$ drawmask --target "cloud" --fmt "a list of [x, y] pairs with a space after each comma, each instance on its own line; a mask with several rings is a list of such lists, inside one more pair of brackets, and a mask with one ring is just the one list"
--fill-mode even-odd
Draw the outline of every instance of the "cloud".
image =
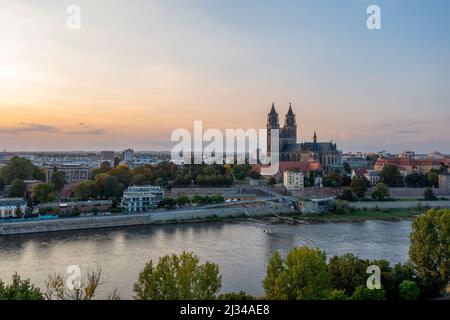
[[402, 130], [394, 132], [394, 134], [419, 134], [422, 132], [418, 130]]
[[33, 122], [20, 122], [18, 126], [6, 128], [0, 128], [0, 133], [9, 134], [17, 134], [29, 132], [33, 132], [54, 133], [59, 132], [59, 129], [53, 126], [41, 124], [36, 124]]
[[381, 123], [380, 126], [383, 127], [389, 127], [393, 125], [392, 123]]
[[102, 135], [107, 132], [106, 131], [105, 129], [92, 129], [92, 130], [74, 131], [65, 132], [67, 133], [65, 134], [72, 135]]

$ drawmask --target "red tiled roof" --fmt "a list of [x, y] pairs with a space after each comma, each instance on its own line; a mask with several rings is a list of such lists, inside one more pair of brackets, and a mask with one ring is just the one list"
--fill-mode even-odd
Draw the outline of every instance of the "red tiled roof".
[[440, 165], [443, 161], [438, 160], [434, 159], [421, 159], [401, 158], [385, 158], [381, 159], [377, 159], [376, 165], [382, 166], [386, 165], [407, 166], [436, 166]]
[[[319, 162], [315, 161], [306, 161], [302, 162], [298, 161], [280, 161], [279, 164], [279, 171], [286, 171], [294, 169], [296, 169], [303, 172], [310, 172], [314, 171], [321, 170], [321, 167]], [[266, 165], [259, 165], [259, 164], [253, 166], [253, 170], [257, 171], [259, 172], [261, 167], [269, 167]]]
[[367, 172], [367, 169], [363, 168], [356, 168], [352, 170], [354, 171], [356, 176], [360, 177], [364, 176]]

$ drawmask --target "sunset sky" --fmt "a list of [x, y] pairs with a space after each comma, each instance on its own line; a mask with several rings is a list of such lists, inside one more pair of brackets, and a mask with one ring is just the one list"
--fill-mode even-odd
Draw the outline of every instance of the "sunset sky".
[[[283, 120], [290, 101], [297, 115], [299, 141], [311, 140], [315, 129], [322, 141], [334, 140], [343, 151], [400, 151], [404, 149], [426, 152], [437, 150], [450, 154], [450, 0], [425, 1], [415, 0], [380, 1], [348, 0], [309, 1], [293, 0], [176, 0], [147, 1], [133, 0], [72, 1], [0, 0], [0, 150], [121, 150], [130, 147], [136, 150], [171, 150], [170, 133], [177, 128], [192, 128], [194, 120], [202, 120], [205, 128], [264, 128], [273, 101]], [[381, 7], [382, 30], [368, 30], [366, 9], [372, 3]], [[81, 30], [69, 30], [66, 25], [68, 6], [74, 4], [81, 8]]]

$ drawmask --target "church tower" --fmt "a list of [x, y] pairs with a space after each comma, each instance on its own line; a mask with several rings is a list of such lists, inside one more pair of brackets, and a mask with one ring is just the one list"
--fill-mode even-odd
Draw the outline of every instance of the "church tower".
[[290, 102], [288, 112], [285, 117], [285, 121], [281, 136], [280, 144], [280, 148], [282, 149], [284, 145], [295, 144], [297, 143], [297, 126], [295, 114], [293, 112], [292, 107]]
[[267, 152], [270, 153], [271, 151], [271, 130], [274, 129], [280, 129], [278, 114], [275, 109], [274, 103], [272, 103], [272, 107], [270, 112], [268, 115], [268, 119], [266, 127], [267, 129]]

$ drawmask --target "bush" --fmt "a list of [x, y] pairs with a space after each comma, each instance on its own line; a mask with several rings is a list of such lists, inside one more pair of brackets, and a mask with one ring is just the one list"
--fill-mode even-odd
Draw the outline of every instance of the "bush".
[[437, 200], [437, 198], [434, 193], [432, 189], [430, 188], [429, 188], [425, 190], [423, 196], [425, 201], [433, 201]]
[[401, 299], [408, 300], [417, 300], [418, 297], [420, 293], [420, 289], [414, 281], [407, 280], [403, 280], [399, 286], [399, 296]]
[[342, 215], [351, 214], [353, 210], [351, 207], [349, 202], [344, 200], [337, 200], [332, 204], [330, 209], [331, 213], [338, 215]]

